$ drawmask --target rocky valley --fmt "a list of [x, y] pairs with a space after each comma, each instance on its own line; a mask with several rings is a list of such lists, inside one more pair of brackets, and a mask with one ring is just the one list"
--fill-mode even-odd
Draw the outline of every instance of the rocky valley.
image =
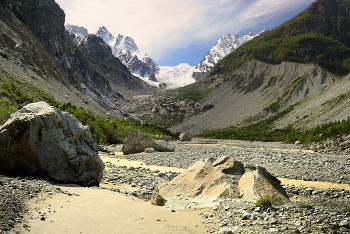
[[197, 67], [181, 64], [175, 67], [159, 66], [145, 53], [141, 52], [132, 37], [119, 34], [115, 37], [102, 25], [94, 35], [83, 27], [66, 24], [64, 12], [54, 0], [31, 0], [27, 1], [3, 0], [0, 4], [0, 233], [221, 233], [350, 233], [350, 156], [350, 121], [349, 114], [350, 82], [349, 1], [318, 0], [295, 17], [274, 29], [240, 36], [227, 34], [217, 41]]

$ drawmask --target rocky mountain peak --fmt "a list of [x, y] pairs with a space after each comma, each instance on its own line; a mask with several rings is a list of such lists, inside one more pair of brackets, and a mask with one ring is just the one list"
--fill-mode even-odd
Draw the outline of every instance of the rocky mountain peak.
[[125, 37], [119, 33], [116, 38], [108, 31], [106, 27], [103, 26], [99, 28], [96, 34], [99, 37], [103, 39], [103, 41], [111, 47], [113, 55], [119, 59], [129, 70], [132, 73], [136, 76], [144, 78], [148, 78], [148, 79], [156, 82], [155, 73], [158, 69], [157, 64], [145, 53], [140, 52], [138, 47], [132, 37], [127, 36]]
[[89, 34], [87, 29], [86, 28], [75, 25], [66, 24], [65, 26], [66, 30], [67, 30], [72, 33], [73, 33], [77, 36], [88, 36]]
[[129, 53], [140, 53], [140, 52], [136, 44], [132, 38], [128, 36], [126, 36], [124, 41], [123, 44], [122, 48], [122, 52]]
[[114, 41], [114, 37], [108, 30], [105, 26], [101, 26], [96, 33], [97, 36], [103, 39], [103, 41], [107, 44], [111, 45], [112, 42], [112, 45]]

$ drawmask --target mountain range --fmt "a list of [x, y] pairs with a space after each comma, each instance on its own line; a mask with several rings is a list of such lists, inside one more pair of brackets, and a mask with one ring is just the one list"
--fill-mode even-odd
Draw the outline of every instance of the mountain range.
[[[209, 71], [221, 59], [244, 43], [259, 35], [260, 33], [255, 35], [251, 32], [242, 36], [231, 34], [226, 34], [219, 39], [198, 64], [196, 67], [184, 64], [180, 64], [177, 66], [159, 66], [145, 53], [140, 52], [137, 45], [131, 37], [118, 34], [116, 38], [111, 34], [105, 26], [101, 26], [98, 30], [95, 35], [103, 39], [103, 41], [111, 47], [113, 55], [120, 59], [120, 60], [129, 70], [132, 74], [140, 78], [151, 85], [162, 87], [171, 88], [181, 87], [195, 82], [202, 75]], [[67, 24], [65, 24], [66, 30], [76, 35], [76, 43], [79, 44], [81, 40], [89, 35], [88, 31], [83, 27]]]

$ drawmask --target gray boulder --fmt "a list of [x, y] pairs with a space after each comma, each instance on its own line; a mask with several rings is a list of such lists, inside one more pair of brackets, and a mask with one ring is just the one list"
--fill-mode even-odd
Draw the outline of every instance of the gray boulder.
[[164, 141], [158, 141], [157, 143], [154, 141], [148, 136], [144, 134], [137, 130], [131, 129], [128, 134], [128, 135], [123, 144], [122, 152], [126, 155], [127, 154], [139, 153], [143, 152], [148, 148], [152, 148], [156, 151], [163, 152], [173, 152], [175, 149], [175, 147], [169, 144]]
[[183, 133], [179, 136], [179, 140], [182, 141], [191, 141], [192, 139], [192, 134], [190, 133]]
[[0, 170], [16, 173], [34, 175], [54, 180], [55, 181], [69, 183], [76, 183], [85, 186], [98, 186], [101, 180], [104, 167], [102, 160], [98, 157], [98, 147], [91, 135], [89, 127], [82, 125], [74, 116], [69, 113], [64, 112], [43, 102], [30, 103], [12, 115], [0, 128]]

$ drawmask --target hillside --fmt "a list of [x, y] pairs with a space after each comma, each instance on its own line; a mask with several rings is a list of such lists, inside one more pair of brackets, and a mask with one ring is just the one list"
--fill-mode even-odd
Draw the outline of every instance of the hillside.
[[[303, 63], [316, 63], [329, 71], [339, 75], [344, 75], [350, 72], [350, 41], [349, 37], [350, 25], [350, 20], [348, 10], [350, 6], [350, 1], [318, 0], [308, 8], [292, 19], [286, 22], [273, 30], [264, 32], [259, 36], [248, 42], [226, 57], [217, 64], [216, 69], [213, 73], [218, 72], [222, 75], [231, 68], [237, 68], [245, 62], [251, 59], [255, 59], [272, 64], [278, 64], [284, 61]], [[225, 68], [221, 72], [221, 67]]]
[[[139, 114], [138, 109], [147, 112], [143, 116], [149, 121], [156, 117], [157, 121], [178, 118], [172, 124], [171, 131], [190, 131], [194, 133], [199, 133], [209, 129], [218, 129], [233, 126], [245, 126], [262, 121], [272, 116], [282, 113], [269, 128], [283, 128], [287, 126], [304, 129], [314, 127], [323, 123], [347, 119], [350, 111], [346, 104], [349, 98], [350, 88], [347, 81], [349, 76], [342, 77], [350, 71], [347, 62], [350, 55], [348, 35], [350, 31], [346, 8], [350, 8], [350, 1], [317, 1], [308, 8], [295, 17], [273, 30], [265, 32], [242, 45], [215, 65], [213, 69], [192, 85], [176, 90], [166, 92], [149, 100], [152, 104], [149, 109], [145, 100], [136, 109], [134, 114]], [[192, 111], [185, 107], [191, 105], [191, 100], [196, 108]], [[186, 92], [193, 95], [179, 95]]]

